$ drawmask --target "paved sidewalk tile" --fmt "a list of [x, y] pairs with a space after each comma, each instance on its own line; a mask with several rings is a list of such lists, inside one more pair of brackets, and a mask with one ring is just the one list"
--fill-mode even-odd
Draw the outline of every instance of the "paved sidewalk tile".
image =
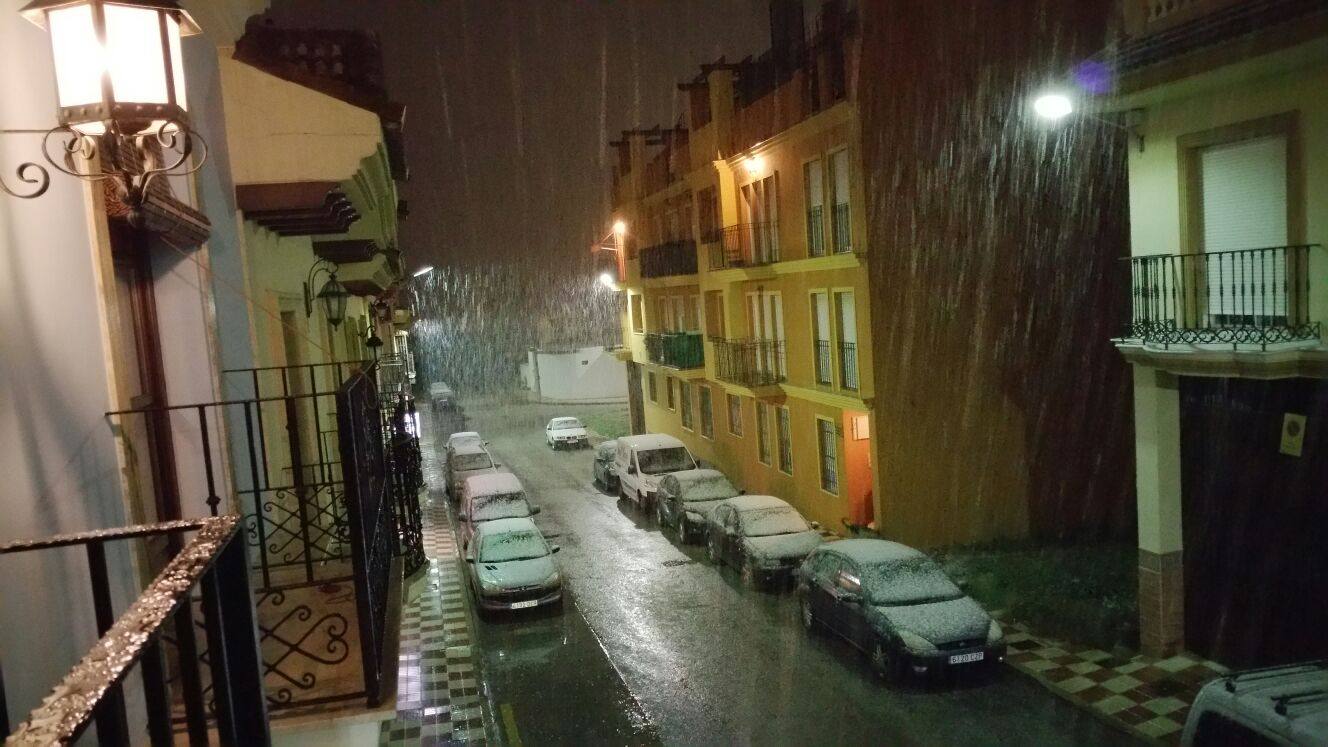
[[1191, 704], [1203, 683], [1228, 672], [1224, 667], [1191, 654], [1184, 654], [1161, 660], [1138, 655], [1125, 659], [1092, 647], [1083, 647], [1037, 634], [1018, 622], [1011, 621], [1004, 612], [996, 612], [1007, 633], [1008, 663], [1071, 701], [1104, 715], [1138, 736], [1168, 744], [1177, 744]]

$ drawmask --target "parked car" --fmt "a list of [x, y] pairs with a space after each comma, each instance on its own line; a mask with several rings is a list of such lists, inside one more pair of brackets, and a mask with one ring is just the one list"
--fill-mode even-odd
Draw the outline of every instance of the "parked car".
[[448, 495], [454, 502], [460, 499], [464, 482], [469, 476], [497, 472], [497, 466], [481, 441], [466, 440], [449, 449], [446, 466]]
[[620, 498], [632, 499], [639, 509], [652, 509], [660, 478], [668, 474], [697, 468], [695, 460], [682, 442], [671, 436], [663, 434], [645, 434], [618, 438], [617, 442], [614, 468], [618, 478]]
[[717, 564], [728, 564], [738, 569], [744, 582], [755, 585], [788, 578], [805, 557], [822, 543], [818, 524], [807, 522], [797, 510], [781, 499], [766, 495], [744, 495], [722, 501], [713, 508], [707, 520], [706, 533], [709, 559]]
[[546, 442], [549, 447], [556, 450], [561, 447], [582, 448], [589, 448], [589, 435], [583, 424], [576, 417], [558, 417], [550, 420], [546, 427]]
[[1212, 745], [1322, 745], [1328, 732], [1328, 661], [1320, 660], [1230, 673], [1209, 682], [1200, 689], [1189, 711], [1181, 738], [1183, 747], [1206, 747]]
[[657, 521], [663, 531], [672, 529], [683, 543], [700, 542], [705, 536], [705, 526], [711, 512], [722, 502], [740, 494], [723, 473], [713, 469], [695, 469], [665, 475], [660, 481], [655, 508]]
[[608, 440], [596, 445], [594, 459], [592, 463], [592, 476], [593, 482], [609, 492], [615, 492], [618, 488], [618, 480], [614, 467], [617, 445], [617, 440]]
[[552, 556], [561, 548], [549, 544], [530, 518], [507, 518], [485, 522], [478, 527], [465, 555], [468, 571], [469, 584], [482, 617], [487, 617], [492, 612], [524, 609], [547, 605], [560, 606], [563, 593], [562, 578]]
[[474, 431], [460, 431], [449, 435], [445, 443], [445, 449], [449, 452], [464, 442], [474, 442], [483, 445], [485, 443], [479, 433]]
[[501, 472], [469, 476], [465, 479], [462, 490], [458, 518], [462, 550], [466, 548], [477, 527], [485, 522], [499, 519], [531, 517], [540, 512], [539, 507], [530, 504], [524, 487], [515, 474]]
[[848, 539], [823, 545], [810, 555], [796, 573], [802, 623], [810, 631], [823, 628], [840, 636], [868, 655], [873, 669], [885, 679], [908, 674], [929, 675], [996, 664], [1004, 660], [1006, 646], [1001, 626], [975, 601], [963, 593], [928, 555], [902, 544], [878, 539]]

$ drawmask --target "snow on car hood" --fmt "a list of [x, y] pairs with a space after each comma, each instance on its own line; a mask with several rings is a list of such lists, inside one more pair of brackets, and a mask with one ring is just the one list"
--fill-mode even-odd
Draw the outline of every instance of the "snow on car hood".
[[823, 541], [818, 531], [811, 530], [790, 534], [750, 537], [745, 540], [752, 555], [760, 557], [781, 559], [806, 556]]
[[583, 438], [587, 437], [587, 430], [583, 427], [577, 427], [573, 428], [556, 428], [551, 430], [552, 437], [557, 438], [566, 438], [570, 437], [579, 438]]
[[477, 572], [482, 582], [501, 586], [508, 589], [525, 586], [540, 585], [557, 570], [550, 555], [531, 559], [493, 563], [476, 562]]
[[990, 618], [980, 605], [967, 596], [958, 599], [907, 606], [873, 606], [874, 610], [894, 628], [910, 631], [937, 645], [967, 639], [986, 639]]

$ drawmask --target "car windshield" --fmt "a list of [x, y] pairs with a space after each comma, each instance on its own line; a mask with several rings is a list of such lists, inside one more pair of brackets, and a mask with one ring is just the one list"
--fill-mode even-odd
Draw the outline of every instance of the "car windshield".
[[682, 498], [684, 502], [693, 502], [718, 500], [735, 497], [739, 493], [726, 478], [721, 475], [717, 475], [692, 482], [684, 488]]
[[682, 471], [696, 468], [691, 456], [685, 447], [674, 447], [637, 451], [637, 459], [641, 472], [651, 475]]
[[784, 506], [754, 509], [743, 512], [740, 515], [745, 537], [756, 537], [789, 534], [808, 531], [809, 526], [800, 514], [792, 507]]
[[583, 427], [580, 421], [575, 418], [561, 418], [552, 420], [552, 429], [571, 429]]
[[549, 549], [541, 534], [535, 530], [517, 530], [483, 538], [478, 560], [485, 563], [499, 563], [533, 559], [549, 555]]
[[486, 469], [492, 466], [492, 461], [487, 453], [468, 453], [466, 454], [455, 454], [452, 458], [452, 468], [456, 470], [462, 470], [464, 471]]
[[531, 515], [529, 503], [523, 493], [478, 496], [472, 500], [472, 509], [470, 519], [475, 522], [507, 518], [527, 517]]
[[884, 606], [903, 606], [945, 601], [961, 598], [963, 594], [958, 588], [929, 557], [917, 557], [903, 560], [891, 561], [865, 567], [861, 581], [865, 594], [873, 604]]

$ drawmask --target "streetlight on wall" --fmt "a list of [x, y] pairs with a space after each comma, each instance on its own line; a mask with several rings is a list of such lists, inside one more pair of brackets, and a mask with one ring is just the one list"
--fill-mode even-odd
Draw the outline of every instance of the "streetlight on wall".
[[1033, 109], [1038, 116], [1049, 121], [1058, 121], [1074, 112], [1073, 102], [1067, 95], [1057, 92], [1048, 92], [1037, 96], [1033, 102]]
[[1134, 140], [1140, 152], [1144, 151], [1144, 137], [1142, 130], [1144, 110], [1138, 108], [1116, 113], [1116, 119], [1105, 118], [1077, 106], [1073, 97], [1059, 90], [1042, 91], [1032, 99], [1031, 105], [1034, 112], [1039, 118], [1049, 123], [1057, 123], [1074, 113], [1125, 132]]
[[[190, 127], [187, 114], [186, 83], [180, 39], [200, 32], [200, 28], [175, 0], [35, 0], [19, 11], [23, 17], [49, 33], [57, 96], [57, 126], [46, 130], [4, 130], [3, 134], [42, 134], [42, 156], [48, 165], [65, 174], [90, 181], [112, 180], [135, 220], [151, 183], [162, 174], [184, 175], [197, 170], [206, 158], [206, 144]], [[46, 167], [30, 161], [17, 168], [19, 181], [30, 186], [20, 193], [0, 182], [0, 191], [25, 199], [43, 195], [50, 183]], [[201, 154], [196, 164], [190, 161], [195, 151]], [[94, 162], [102, 170], [90, 171]]]
[[[346, 287], [337, 280], [336, 272], [339, 266], [326, 260], [319, 259], [311, 268], [303, 287], [306, 317], [313, 315], [313, 301], [317, 300], [323, 307], [328, 323], [335, 329], [344, 321], [349, 297], [352, 295]], [[326, 274], [329, 278], [316, 295], [310, 293], [319, 273]]]

